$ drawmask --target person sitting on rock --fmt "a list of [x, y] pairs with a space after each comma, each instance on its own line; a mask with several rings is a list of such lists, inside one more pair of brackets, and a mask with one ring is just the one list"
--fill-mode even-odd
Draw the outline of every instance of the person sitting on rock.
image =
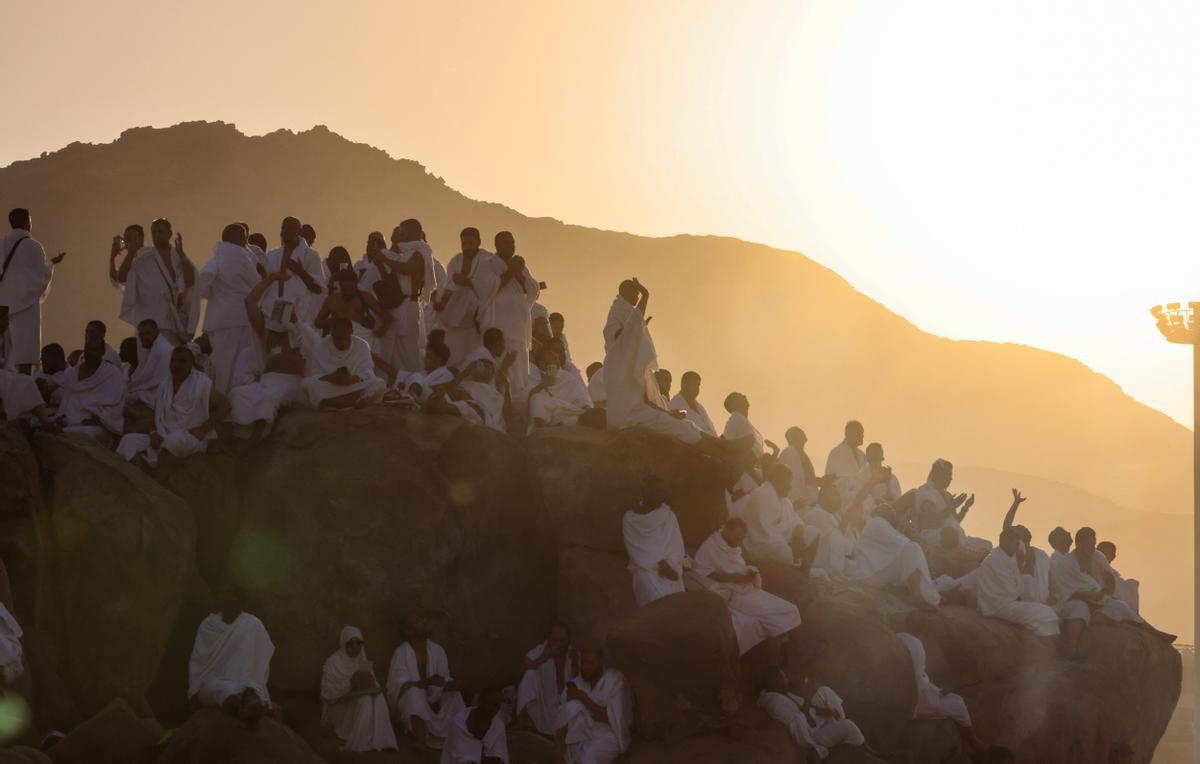
[[219, 598], [219, 608], [199, 624], [189, 665], [188, 698], [193, 705], [219, 707], [246, 723], [247, 727], [254, 728], [263, 715], [273, 710], [267, 686], [270, 662], [275, 648], [262, 622], [256, 617], [243, 611], [242, 596], [235, 588], [227, 587]]
[[787, 497], [791, 489], [792, 475], [789, 467], [776, 463], [765, 471], [765, 481], [752, 492], [742, 511], [748, 530], [745, 547], [746, 556], [755, 563], [774, 562], [791, 565], [799, 558], [807, 571], [816, 552], [818, 535], [814, 529], [806, 534], [806, 528]]
[[865, 738], [856, 724], [845, 717], [842, 701], [829, 687], [819, 687], [808, 701], [799, 695], [792, 692], [787, 674], [782, 668], [773, 668], [767, 674], [768, 678], [758, 699], [758, 705], [764, 709], [770, 717], [786, 727], [794, 742], [803, 749], [812, 751], [822, 760], [827, 758], [831, 749], [839, 745], [861, 746], [865, 745]]
[[1018, 559], [1021, 536], [1014, 527], [1003, 529], [999, 541], [999, 546], [991, 551], [972, 576], [972, 588], [979, 611], [984, 615], [1012, 622], [1025, 627], [1039, 636], [1053, 637], [1060, 633], [1058, 615], [1047, 605], [1037, 602], [1021, 601], [1025, 586]]
[[1063, 653], [1069, 657], [1076, 656], [1080, 634], [1090, 621], [1092, 610], [1096, 611], [1113, 621], [1134, 623], [1169, 643], [1173, 643], [1176, 637], [1154, 628], [1122, 601], [1106, 593], [1105, 587], [1108, 582], [1107, 562], [1096, 548], [1096, 533], [1091, 527], [1083, 527], [1075, 534], [1075, 551], [1053, 556], [1051, 568], [1051, 590], [1058, 614], [1063, 620]]
[[546, 640], [528, 653], [524, 661], [523, 674], [518, 686], [516, 703], [517, 723], [519, 728], [533, 728], [543, 735], [553, 736], [557, 728], [562, 704], [563, 693], [567, 684], [579, 673], [579, 654], [571, 645], [571, 635], [569, 627], [563, 622], [557, 622], [552, 627]]
[[507, 433], [507, 420], [512, 411], [510, 390], [507, 381], [507, 372], [515, 356], [507, 354], [498, 366], [493, 354], [485, 347], [478, 348], [467, 355], [461, 370], [450, 383], [439, 387], [430, 398], [427, 407], [431, 413], [444, 413], [461, 416], [469, 421], [503, 433]]
[[661, 478], [651, 475], [643, 478], [641, 487], [642, 495], [638, 505], [625, 513], [623, 520], [624, 543], [629, 557], [628, 569], [632, 577], [633, 591], [638, 605], [643, 606], [671, 594], [684, 591], [683, 572], [685, 554], [683, 541], [676, 516], [666, 502], [665, 487]]
[[396, 393], [388, 393], [401, 399], [406, 395], [417, 404], [423, 405], [427, 403], [436, 389], [453, 381], [455, 374], [447, 365], [450, 357], [450, 349], [444, 342], [434, 341], [432, 334], [424, 349], [424, 372], [398, 372], [396, 380]]
[[419, 743], [434, 748], [441, 748], [444, 744], [451, 720], [464, 708], [464, 702], [454, 683], [444, 649], [431, 639], [432, 627], [424, 615], [414, 615], [406, 619], [405, 628], [406, 640], [393, 653], [386, 683], [387, 699], [395, 720]]
[[747, 565], [742, 555], [741, 545], [746, 537], [746, 522], [737, 518], [730, 518], [721, 529], [709, 536], [697, 551], [692, 571], [712, 589], [723, 595], [728, 604], [740, 653], [744, 654], [766, 638], [785, 637], [802, 624], [797, 605], [763, 590], [760, 575], [757, 569]]
[[940, 597], [931, 580], [927, 561], [922, 547], [902, 534], [897, 528], [898, 522], [890, 506], [880, 505], [871, 519], [867, 521], [855, 545], [855, 577], [860, 581], [879, 588], [894, 586], [905, 587], [910, 603], [923, 608], [935, 608], [940, 602]]
[[354, 335], [352, 323], [348, 319], [336, 317], [329, 320], [330, 335], [315, 344], [308, 362], [307, 376], [303, 379], [302, 384], [309, 397], [310, 404], [317, 408], [339, 408], [359, 407], [381, 401], [387, 387], [385, 381], [376, 375], [370, 348], [365, 340]]
[[905, 619], [905, 630], [897, 635], [904, 644], [912, 659], [917, 692], [917, 698], [913, 713], [913, 719], [949, 719], [954, 722], [965, 746], [972, 752], [982, 751], [983, 746], [975, 732], [965, 701], [961, 695], [943, 690], [933, 683], [927, 672], [926, 652], [920, 636], [924, 622], [918, 611], [910, 611]]
[[927, 544], [966, 549], [981, 556], [992, 548], [991, 542], [984, 539], [967, 536], [961, 524], [974, 504], [974, 495], [961, 494], [954, 496], [949, 493], [948, 489], [953, 479], [953, 464], [944, 459], [937, 459], [932, 465], [926, 483], [919, 488], [916, 497], [916, 515], [922, 531], [922, 538]]
[[125, 427], [124, 412], [126, 389], [126, 380], [122, 370], [103, 361], [104, 344], [93, 343], [84, 347], [83, 359], [69, 370], [63, 381], [63, 396], [57, 411], [56, 421], [65, 431], [84, 434], [107, 443], [112, 435], [122, 433]]
[[632, 717], [632, 695], [624, 677], [618, 670], [606, 668], [603, 653], [599, 648], [591, 648], [581, 652], [580, 674], [566, 684], [555, 739], [555, 764], [610, 764], [629, 748]]
[[322, 724], [330, 727], [343, 742], [342, 751], [352, 752], [385, 751], [398, 749], [390, 718], [387, 702], [374, 674], [373, 663], [367, 659], [363, 634], [356, 627], [348, 626], [342, 629], [339, 639], [340, 648], [328, 658], [323, 666], [321, 684]]
[[509, 760], [506, 730], [502, 711], [503, 698], [498, 690], [491, 688], [481, 692], [475, 705], [459, 712], [450, 723], [446, 743], [442, 751], [440, 764], [508, 764]]
[[1137, 614], [1140, 609], [1140, 582], [1135, 579], [1125, 579], [1111, 564], [1115, 559], [1117, 551], [1115, 544], [1110, 541], [1104, 541], [1097, 544], [1097, 549], [1104, 557], [1108, 564], [1106, 571], [1112, 578], [1113, 584], [1109, 593], [1126, 604]]
[[539, 427], [576, 425], [580, 416], [592, 408], [592, 401], [578, 372], [566, 369], [562, 347], [556, 340], [550, 340], [535, 351], [534, 358], [539, 378], [528, 391], [528, 409], [533, 425]]
[[155, 406], [155, 429], [148, 434], [130, 433], [124, 435], [117, 446], [117, 453], [129, 461], [155, 467], [158, 463], [160, 453], [165, 452], [178, 459], [206, 452], [209, 439], [216, 438], [216, 425], [224, 421], [230, 412], [230, 404], [216, 388], [211, 378], [195, 368], [195, 356], [185, 345], [173, 349], [170, 361], [170, 380], [160, 388]]

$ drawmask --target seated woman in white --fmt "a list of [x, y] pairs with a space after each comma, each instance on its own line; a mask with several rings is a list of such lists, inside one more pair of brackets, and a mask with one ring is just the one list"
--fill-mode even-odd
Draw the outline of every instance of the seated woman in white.
[[396, 719], [418, 742], [439, 749], [443, 746], [451, 721], [464, 707], [463, 699], [454, 684], [444, 649], [430, 638], [433, 629], [423, 616], [411, 616], [406, 623], [406, 641], [397, 648], [392, 657], [386, 686], [388, 702]]
[[397, 750], [397, 743], [391, 723], [387, 702], [374, 674], [374, 664], [367, 659], [364, 640], [360, 630], [351, 625], [342, 629], [339, 639], [340, 648], [328, 658], [323, 666], [321, 684], [322, 720], [343, 742], [342, 751], [359, 752]]

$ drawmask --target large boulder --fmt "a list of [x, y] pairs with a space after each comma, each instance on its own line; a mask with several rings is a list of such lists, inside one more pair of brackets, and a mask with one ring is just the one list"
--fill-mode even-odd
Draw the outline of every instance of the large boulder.
[[210, 764], [214, 762], [234, 762], [241, 764], [323, 764], [323, 760], [312, 751], [302, 738], [282, 723], [265, 717], [255, 729], [249, 729], [242, 722], [218, 709], [200, 709], [181, 727], [174, 731], [157, 759], [155, 764]]
[[615, 626], [608, 636], [606, 650], [610, 663], [624, 674], [638, 700], [635, 706], [635, 730], [640, 737], [651, 739], [673, 737], [716, 726], [726, 726], [741, 707], [741, 693], [738, 645], [725, 601], [707, 590], [670, 595], [638, 609]]
[[234, 542], [229, 564], [231, 578], [248, 592], [251, 612], [261, 617], [277, 644], [271, 672], [272, 692], [316, 698], [322, 663], [336, 648], [339, 631], [348, 624], [360, 627], [382, 682], [405, 614], [431, 609], [444, 615], [437, 637], [447, 649], [455, 678], [472, 686], [516, 680], [524, 653], [542, 639], [554, 617], [554, 553], [541, 509], [529, 492], [524, 452], [506, 436], [453, 417], [437, 417], [380, 407], [336, 414], [295, 410], [280, 418], [272, 435], [242, 464], [244, 520]]
[[154, 725], [138, 717], [124, 700], [116, 699], [90, 719], [71, 730], [68, 735], [50, 749], [50, 757], [55, 764], [148, 764], [156, 757], [158, 737], [153, 731]]
[[67, 729], [104, 708], [113, 697], [123, 697], [140, 716], [150, 714], [144, 697], [157, 669], [183, 595], [194, 571], [195, 525], [185, 503], [138, 470], [88, 437], [40, 435], [36, 439], [38, 461], [49, 474], [49, 502], [52, 508], [43, 541], [45, 557], [37, 587], [39, 615], [31, 641], [38, 643], [34, 668], [39, 681], [61, 702], [42, 723]]

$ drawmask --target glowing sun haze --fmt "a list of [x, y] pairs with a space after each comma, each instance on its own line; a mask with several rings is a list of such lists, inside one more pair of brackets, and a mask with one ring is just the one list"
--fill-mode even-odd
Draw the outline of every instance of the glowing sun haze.
[[871, 2], [406, 4], [392, 1], [159, 3], [114, 0], [25, 4], [0, 54], [9, 92], [0, 129], [0, 165], [76, 141], [109, 141], [127, 127], [201, 119], [231, 121], [250, 134], [323, 123], [342, 135], [421, 162], [466, 195], [577, 223], [647, 234], [721, 233], [803, 251], [923, 328], [945, 336], [1021, 342], [1069, 354], [1112, 377], [1134, 396], [1190, 423], [1189, 353], [1160, 341], [1147, 310], [1155, 302], [1200, 297], [1196, 181], [1200, 176], [1200, 5], [1181, 2]]

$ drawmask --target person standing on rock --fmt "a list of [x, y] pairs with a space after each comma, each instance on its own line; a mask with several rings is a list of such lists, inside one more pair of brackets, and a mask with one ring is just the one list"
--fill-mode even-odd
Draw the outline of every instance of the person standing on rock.
[[41, 243], [31, 237], [32, 221], [29, 209], [17, 208], [10, 211], [8, 218], [12, 231], [0, 240], [0, 307], [7, 309], [11, 347], [8, 352], [7, 363], [20, 374], [31, 375], [34, 367], [39, 361], [41, 344], [41, 305], [47, 296], [54, 269], [66, 256], [65, 252], [48, 259]]
[[[144, 247], [128, 256], [117, 271], [117, 282], [124, 287], [119, 318], [138, 329], [146, 319], [152, 320], [171, 345], [177, 345], [190, 340], [200, 313], [194, 287], [197, 270], [184, 251], [182, 235], [176, 233], [172, 244], [173, 226], [165, 217], [152, 221], [151, 228], [152, 247]], [[119, 247], [119, 242], [114, 240], [114, 251]]]
[[208, 616], [199, 624], [189, 665], [188, 699], [193, 705], [219, 707], [253, 728], [264, 715], [273, 710], [267, 686], [270, 662], [275, 648], [262, 622], [256, 617], [243, 611], [241, 593], [228, 587], [220, 597], [219, 609]]
[[[271, 272], [285, 271], [294, 278], [278, 281], [274, 289], [270, 290], [263, 299], [263, 310], [268, 319], [268, 327], [273, 331], [287, 331], [288, 312], [282, 305], [289, 305], [292, 311], [301, 321], [312, 324], [322, 303], [329, 278], [324, 262], [316, 251], [312, 249], [302, 237], [302, 224], [297, 218], [290, 216], [282, 219], [280, 233], [281, 246], [266, 253], [266, 271]], [[280, 309], [276, 310], [276, 302], [281, 304]]]
[[197, 282], [198, 299], [207, 300], [203, 332], [209, 337], [212, 347], [213, 380], [220, 394], [228, 395], [233, 387], [252, 382], [259, 367], [259, 360], [253, 344], [253, 331], [246, 316], [245, 298], [261, 280], [255, 267], [253, 256], [247, 248], [246, 229], [234, 222], [223, 229], [220, 242], [214, 246], [212, 258], [199, 271]]
[[524, 672], [518, 686], [516, 708], [518, 727], [527, 728], [531, 726], [543, 735], [553, 736], [557, 728], [561, 709], [563, 692], [568, 684], [579, 673], [579, 654], [571, 645], [571, 635], [569, 627], [563, 622], [556, 622], [552, 628], [546, 640], [528, 653], [524, 662]]
[[52, 423], [37, 381], [33, 376], [18, 372], [13, 364], [9, 362], [12, 344], [8, 310], [0, 306], [0, 411], [6, 420], [15, 420], [26, 415], [32, 414], [46, 427], [52, 429]]
[[801, 618], [796, 605], [762, 589], [762, 581], [758, 570], [746, 564], [741, 547], [747, 534], [746, 522], [737, 518], [730, 518], [720, 530], [710, 535], [697, 551], [693, 568], [694, 574], [725, 599], [728, 605], [740, 654], [744, 654], [764, 640], [772, 638], [786, 638], [801, 625]]
[[631, 575], [634, 595], [638, 605], [643, 606], [671, 594], [684, 591], [683, 572], [685, 553], [683, 541], [676, 516], [666, 502], [665, 490], [661, 479], [656, 476], [646, 476], [641, 483], [642, 496], [638, 505], [625, 513], [623, 520], [624, 543], [629, 557], [628, 569]]
[[329, 726], [343, 742], [342, 751], [357, 753], [361, 752], [399, 750], [383, 689], [379, 687], [375, 676], [373, 663], [367, 659], [363, 634], [356, 627], [348, 626], [342, 629], [339, 639], [340, 648], [328, 658], [323, 666], [321, 684], [322, 724]]
[[485, 331], [489, 328], [498, 328], [505, 334], [505, 353], [513, 353], [515, 357], [509, 373], [509, 381], [512, 389], [523, 393], [527, 387], [530, 371], [529, 354], [532, 330], [531, 308], [540, 293], [539, 283], [531, 274], [523, 257], [516, 254], [516, 240], [511, 232], [501, 231], [495, 235], [495, 258], [487, 262], [498, 269], [495, 291], [480, 300], [480, 327]]
[[499, 273], [503, 266], [492, 252], [481, 249], [481, 236], [477, 228], [467, 227], [460, 232], [461, 251], [449, 261], [444, 287], [434, 307], [441, 325], [445, 330], [445, 341], [451, 352], [450, 366], [458, 366], [469, 353], [479, 346], [481, 339], [481, 302], [491, 298], [499, 283]]
[[598, 647], [582, 651], [580, 675], [569, 682], [564, 692], [558, 727], [555, 738], [555, 764], [610, 764], [629, 748], [632, 717], [632, 695], [624, 677], [619, 671], [605, 667], [603, 652]]
[[395, 719], [418, 743], [440, 749], [444, 744], [451, 722], [464, 707], [464, 702], [452, 679], [445, 650], [430, 638], [432, 631], [427, 619], [422, 616], [411, 616], [406, 623], [406, 640], [393, 653], [386, 683], [387, 700]]

